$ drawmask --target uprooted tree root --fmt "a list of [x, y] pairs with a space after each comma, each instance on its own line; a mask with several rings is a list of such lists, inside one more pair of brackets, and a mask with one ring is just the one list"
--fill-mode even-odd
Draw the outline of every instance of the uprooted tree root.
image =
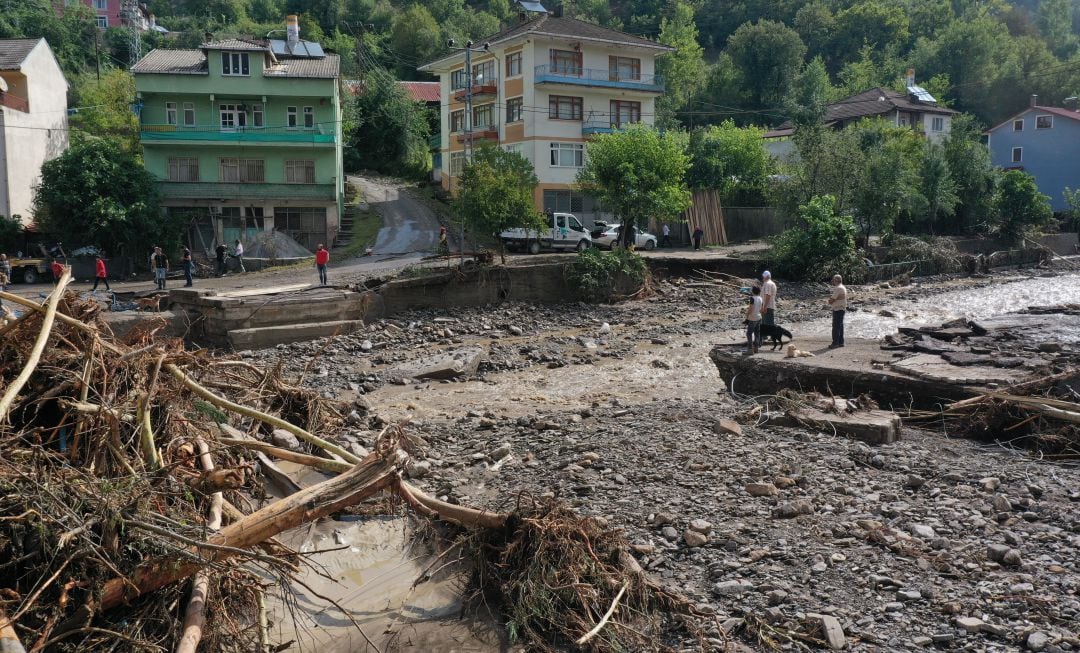
[[[97, 318], [98, 304], [54, 294], [47, 307], [2, 293], [2, 297], [31, 309], [4, 328], [0, 351], [0, 636], [18, 636], [30, 651], [269, 651], [263, 595], [274, 585], [287, 594], [305, 558], [275, 539], [284, 531], [335, 513], [394, 509], [394, 503], [378, 499], [389, 492], [424, 519], [445, 521], [466, 529], [479, 590], [497, 599], [513, 635], [539, 650], [574, 648], [596, 651], [655, 650], [665, 638], [692, 637], [706, 650], [705, 635], [719, 636], [712, 617], [648, 578], [629, 554], [621, 534], [596, 519], [578, 516], [558, 503], [531, 504], [511, 516], [440, 502], [402, 480], [408, 439], [400, 427], [386, 428], [372, 453], [362, 460], [334, 443], [344, 412], [334, 403], [281, 379], [280, 368], [264, 369], [246, 362], [186, 351], [181, 341], [158, 338], [153, 325], [136, 329], [121, 342]], [[258, 474], [258, 456], [279, 457], [337, 475], [278, 501], [266, 502]], [[284, 451], [269, 443], [272, 429], [287, 430], [302, 441], [303, 451]]]

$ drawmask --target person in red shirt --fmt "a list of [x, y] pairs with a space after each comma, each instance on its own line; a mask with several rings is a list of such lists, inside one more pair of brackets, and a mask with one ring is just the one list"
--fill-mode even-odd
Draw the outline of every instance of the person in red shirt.
[[95, 268], [95, 279], [92, 291], [96, 291], [100, 281], [104, 283], [107, 291], [112, 291], [108, 281], [106, 267], [104, 259], [100, 255], [96, 257]]
[[328, 285], [327, 276], [327, 265], [329, 261], [329, 253], [323, 244], [319, 244], [317, 248], [315, 259], [320, 281], [320, 285], [324, 286]]
[[64, 266], [60, 263], [59, 259], [55, 259], [51, 265], [51, 269], [53, 277], [53, 281], [54, 285], [57, 285], [62, 275], [64, 270]]

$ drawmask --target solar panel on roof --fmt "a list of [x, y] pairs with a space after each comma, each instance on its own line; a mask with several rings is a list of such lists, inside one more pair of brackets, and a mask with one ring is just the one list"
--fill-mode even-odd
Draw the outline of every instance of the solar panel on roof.
[[927, 91], [919, 86], [913, 85], [907, 87], [908, 93], [914, 96], [918, 101], [928, 103], [936, 103], [936, 99]]
[[270, 42], [273, 53], [277, 56], [283, 56], [299, 58], [321, 58], [325, 57], [325, 53], [319, 43], [310, 41], [302, 40], [298, 41], [294, 47], [290, 48], [287, 40], [273, 39]]
[[540, 13], [549, 13], [544, 6], [538, 2], [533, 2], [525, 0], [519, 0], [518, 4], [526, 11]]

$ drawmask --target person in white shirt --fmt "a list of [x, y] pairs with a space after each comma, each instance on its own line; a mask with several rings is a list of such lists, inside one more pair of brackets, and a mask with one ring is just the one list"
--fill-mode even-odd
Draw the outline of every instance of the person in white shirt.
[[671, 247], [670, 230], [670, 226], [666, 223], [662, 225], [662, 232], [661, 247]]
[[756, 285], [751, 290], [751, 295], [746, 314], [746, 334], [748, 346], [747, 354], [753, 354], [758, 352], [760, 337], [760, 329], [763, 303], [760, 295], [761, 291]]
[[235, 242], [234, 251], [234, 257], [238, 260], [239, 268], [240, 272], [246, 272], [244, 265], [243, 259], [244, 249], [241, 241], [238, 238]]
[[832, 277], [830, 296], [827, 302], [832, 312], [832, 344], [828, 347], [831, 349], [844, 347], [844, 319], [848, 303], [848, 297], [847, 288], [843, 285], [841, 275], [837, 274]]
[[778, 289], [776, 284], [771, 278], [771, 272], [767, 270], [762, 273], [763, 282], [762, 287], [762, 297], [764, 310], [763, 317], [763, 324], [768, 325], [775, 325], [775, 313], [777, 293]]

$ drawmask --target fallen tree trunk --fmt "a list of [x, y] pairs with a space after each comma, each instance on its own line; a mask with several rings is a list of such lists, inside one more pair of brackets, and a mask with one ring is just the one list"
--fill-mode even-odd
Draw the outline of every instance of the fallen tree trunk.
[[[205, 607], [209, 592], [209, 576], [206, 569], [202, 569], [197, 572], [193, 581], [191, 594], [185, 615], [182, 635], [176, 649], [176, 653], [195, 653], [201, 640], [206, 620]], [[214, 532], [221, 528], [223, 496], [220, 491], [213, 494], [207, 521], [207, 529]], [[199, 452], [199, 460], [205, 472], [210, 473], [214, 472], [215, 466], [208, 447], [200, 437], [196, 442]]]
[[[354, 505], [384, 489], [394, 481], [407, 456], [403, 452], [395, 450], [384, 458], [376, 454], [371, 455], [347, 472], [280, 500], [226, 527], [207, 541], [211, 544], [239, 548], [251, 547], [283, 532]], [[182, 562], [173, 557], [151, 561], [137, 568], [130, 578], [115, 578], [105, 583], [101, 593], [100, 606], [103, 611], [113, 608], [128, 600], [190, 576], [205, 565]], [[204, 555], [207, 563], [219, 561], [232, 557], [229, 552], [216, 550], [203, 551], [196, 548], [193, 553]]]

